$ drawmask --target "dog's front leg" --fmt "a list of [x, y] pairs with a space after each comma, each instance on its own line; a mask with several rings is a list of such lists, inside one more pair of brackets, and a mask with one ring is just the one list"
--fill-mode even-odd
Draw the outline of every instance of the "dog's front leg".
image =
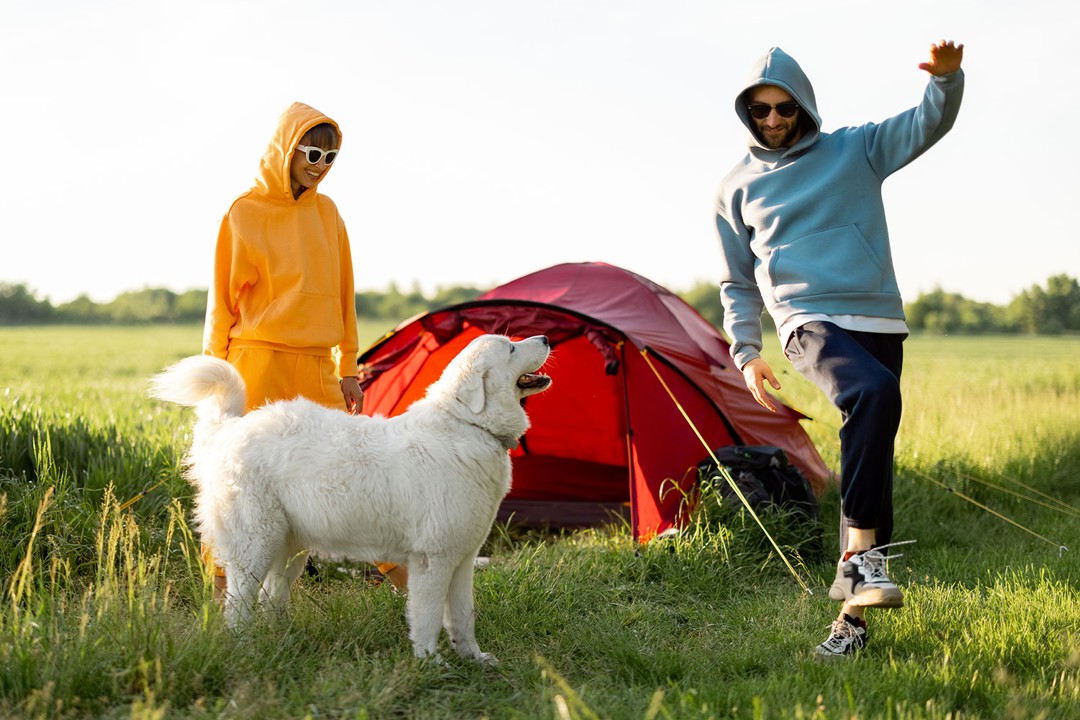
[[227, 583], [224, 614], [228, 625], [235, 629], [250, 618], [259, 594], [261, 584], [260, 579], [256, 574], [246, 567], [236, 562], [228, 566], [226, 571]]
[[493, 665], [497, 663], [495, 656], [480, 651], [475, 636], [475, 622], [473, 588], [474, 564], [474, 556], [469, 556], [456, 568], [450, 583], [445, 605], [443, 622], [454, 648], [460, 656], [475, 660], [486, 665]]
[[410, 555], [408, 565], [409, 570], [407, 596], [407, 613], [409, 621], [410, 634], [415, 656], [421, 658], [435, 655], [440, 631], [444, 600], [447, 594], [452, 568], [448, 568], [444, 558], [429, 558], [426, 554], [415, 553]]
[[278, 612], [283, 613], [287, 611], [289, 603], [292, 585], [304, 569], [308, 553], [293, 550], [290, 545], [279, 551], [278, 556], [274, 558], [270, 568], [263, 582], [261, 600], [266, 602]]

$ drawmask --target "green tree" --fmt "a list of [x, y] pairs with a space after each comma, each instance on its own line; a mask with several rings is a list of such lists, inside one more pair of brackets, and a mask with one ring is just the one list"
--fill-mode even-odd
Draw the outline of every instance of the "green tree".
[[921, 330], [933, 333], [945, 334], [950, 333], [970, 334], [1009, 331], [1009, 327], [1003, 310], [989, 303], [982, 303], [971, 300], [959, 294], [946, 292], [939, 287], [929, 293], [922, 294], [913, 302], [905, 306], [908, 326], [913, 330]]
[[100, 304], [94, 302], [86, 294], [79, 296], [74, 300], [56, 307], [56, 319], [60, 322], [74, 324], [90, 324], [107, 322], [107, 318]]
[[31, 290], [24, 284], [0, 283], [0, 324], [23, 324], [48, 322], [52, 320], [55, 314], [55, 310], [47, 300], [38, 299], [35, 292]]
[[175, 321], [174, 311], [176, 302], [176, 294], [170, 290], [159, 288], [145, 288], [141, 290], [122, 293], [104, 308], [110, 320], [117, 323], [134, 324]]
[[430, 309], [467, 302], [475, 299], [486, 291], [473, 286], [463, 286], [441, 287], [436, 287], [436, 291], [430, 302]]
[[1008, 315], [1022, 331], [1033, 334], [1057, 334], [1080, 331], [1080, 284], [1076, 279], [1063, 274], [1049, 277], [1045, 289], [1037, 285], [1021, 292], [1008, 306]]
[[175, 321], [179, 322], [202, 321], [205, 317], [208, 294], [206, 290], [189, 290], [177, 296], [175, 300], [174, 309]]

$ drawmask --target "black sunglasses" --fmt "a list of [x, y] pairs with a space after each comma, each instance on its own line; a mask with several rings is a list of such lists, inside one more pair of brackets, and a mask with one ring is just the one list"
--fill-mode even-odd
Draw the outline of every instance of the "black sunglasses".
[[298, 145], [297, 150], [305, 154], [305, 158], [309, 164], [316, 164], [325, 155], [325, 164], [328, 165], [332, 164], [338, 153], [338, 149], [326, 151], [316, 146]]
[[798, 111], [800, 107], [797, 102], [790, 101], [780, 103], [775, 105], [771, 105], [764, 103], [749, 103], [747, 107], [750, 114], [754, 119], [761, 120], [766, 119], [774, 108], [778, 115], [783, 118], [789, 118], [794, 116]]

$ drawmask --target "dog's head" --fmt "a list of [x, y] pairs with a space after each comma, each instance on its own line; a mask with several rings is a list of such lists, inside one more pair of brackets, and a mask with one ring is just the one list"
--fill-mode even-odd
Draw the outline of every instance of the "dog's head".
[[502, 335], [484, 335], [474, 339], [449, 363], [439, 380], [428, 389], [427, 397], [465, 421], [483, 428], [502, 441], [506, 449], [512, 449], [528, 428], [529, 422], [520, 402], [526, 397], [544, 391], [551, 385], [550, 377], [538, 373], [550, 354], [550, 346], [546, 336], [535, 336], [515, 343]]

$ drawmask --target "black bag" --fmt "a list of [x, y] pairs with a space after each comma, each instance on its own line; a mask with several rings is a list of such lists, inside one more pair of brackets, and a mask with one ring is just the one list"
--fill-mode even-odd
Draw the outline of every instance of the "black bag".
[[[772, 505], [799, 511], [815, 523], [819, 517], [818, 502], [808, 481], [799, 469], [790, 464], [783, 449], [772, 446], [726, 446], [714, 450], [715, 457], [728, 471], [744, 496], [755, 511]], [[711, 480], [715, 483], [726, 503], [741, 507], [741, 503], [711, 457], [698, 463], [699, 482]]]

